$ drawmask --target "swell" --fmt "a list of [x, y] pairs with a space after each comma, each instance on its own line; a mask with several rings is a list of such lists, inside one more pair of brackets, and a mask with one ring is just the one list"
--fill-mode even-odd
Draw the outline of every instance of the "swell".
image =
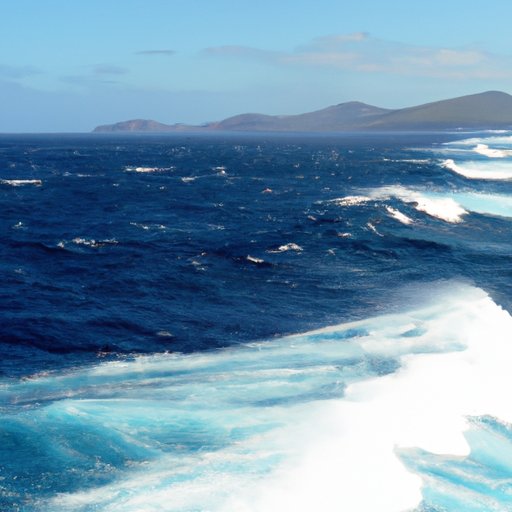
[[[421, 308], [303, 334], [203, 353], [151, 355], [63, 372], [52, 372], [20, 381], [4, 381], [0, 393], [3, 412], [1, 461], [15, 448], [18, 457], [5, 463], [2, 500], [5, 510], [14, 510], [22, 502], [33, 510], [140, 510], [140, 505], [168, 510], [196, 510], [207, 497], [210, 510], [225, 511], [238, 507], [255, 512], [280, 509], [309, 510], [316, 495], [329, 497], [325, 510], [369, 510], [378, 503], [381, 511], [394, 511], [424, 503], [435, 507], [445, 503], [431, 476], [431, 466], [458, 485], [449, 491], [451, 499], [464, 503], [465, 488], [485, 497], [485, 488], [475, 489], [470, 482], [480, 475], [472, 460], [493, 462], [484, 436], [508, 433], [507, 380], [507, 330], [512, 320], [480, 290], [452, 282], [426, 288]], [[464, 418], [469, 411], [494, 418], [481, 437]], [[503, 505], [506, 496], [493, 489], [492, 499]], [[463, 480], [457, 467], [465, 464], [469, 479]], [[438, 462], [435, 453], [452, 453], [454, 465], [446, 455]], [[364, 468], [364, 482], [353, 473], [355, 468]]]

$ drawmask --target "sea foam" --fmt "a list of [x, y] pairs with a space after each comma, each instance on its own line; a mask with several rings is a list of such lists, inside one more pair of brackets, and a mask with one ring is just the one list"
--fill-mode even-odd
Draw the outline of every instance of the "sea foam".
[[408, 225], [413, 223], [413, 220], [398, 210], [388, 206], [387, 205], [386, 209], [391, 216], [400, 222], [404, 224]]
[[2, 179], [0, 182], [1, 184], [13, 186], [15, 187], [29, 185], [37, 186], [41, 186], [42, 184], [42, 180], [38, 179]]
[[490, 158], [504, 158], [512, 156], [512, 150], [499, 149], [495, 149], [491, 148], [486, 144], [479, 143], [474, 149], [474, 152], [486, 156]]
[[481, 162], [466, 161], [463, 163], [457, 163], [452, 159], [447, 159], [442, 161], [441, 165], [446, 168], [469, 179], [490, 180], [512, 180], [512, 163]]
[[126, 172], [147, 173], [163, 172], [172, 170], [175, 168], [173, 167], [154, 167], [132, 166], [126, 166], [125, 169]]
[[415, 209], [428, 215], [450, 223], [457, 223], [462, 222], [462, 217], [468, 213], [455, 199], [448, 194], [438, 194], [410, 189], [400, 186], [391, 186], [374, 189], [370, 192], [372, 197], [379, 200], [383, 200], [391, 198], [396, 198], [406, 203], [414, 204]]
[[[398, 199], [406, 204], [411, 204], [416, 210], [449, 223], [459, 223], [463, 221], [463, 217], [470, 212], [510, 218], [512, 214], [512, 197], [502, 194], [490, 194], [475, 192], [459, 192], [455, 191], [437, 192], [410, 189], [402, 186], [387, 186], [366, 191], [368, 196], [355, 196], [366, 200], [353, 201], [351, 196], [334, 200], [335, 203], [341, 206], [350, 206], [367, 202], [370, 198], [376, 201], [385, 201], [393, 198]], [[405, 224], [409, 224], [414, 220], [396, 209], [389, 206], [385, 206], [388, 213], [397, 220]]]
[[[114, 362], [63, 374], [50, 374], [15, 383], [4, 382], [0, 395], [10, 430], [29, 424], [39, 424], [38, 445], [52, 447], [46, 479], [83, 478], [92, 470], [112, 480], [107, 485], [91, 485], [35, 502], [31, 510], [170, 511], [210, 510], [216, 512], [267, 512], [271, 510], [378, 512], [399, 512], [417, 507], [423, 500], [427, 506], [436, 506], [436, 497], [428, 492], [430, 477], [423, 453], [434, 459], [442, 453], [441, 464], [447, 479], [457, 480], [458, 472], [450, 472], [449, 457], [462, 461], [490, 448], [483, 443], [488, 430], [477, 428], [471, 417], [497, 418], [505, 424], [512, 423], [509, 395], [512, 379], [509, 367], [512, 350], [508, 334], [512, 329], [512, 318], [479, 289], [451, 283], [423, 289], [430, 303], [406, 313], [377, 317], [298, 335], [213, 352], [188, 355], [168, 354], [140, 357], [132, 361]], [[450, 488], [450, 500], [463, 500], [471, 485]], [[9, 418], [8, 407], [13, 403], [26, 405], [23, 415]], [[92, 442], [96, 437], [109, 442]]]
[[505, 146], [512, 146], [512, 136], [508, 135], [504, 135], [505, 132], [488, 132], [491, 133], [500, 133], [500, 135], [481, 137], [472, 137], [465, 139], [458, 140], [447, 142], [441, 145], [445, 147], [470, 146], [475, 146], [479, 144], [487, 144]]

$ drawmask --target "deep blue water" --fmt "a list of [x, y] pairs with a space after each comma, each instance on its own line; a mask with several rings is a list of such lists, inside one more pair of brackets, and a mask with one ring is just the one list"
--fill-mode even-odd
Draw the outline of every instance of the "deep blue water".
[[[472, 304], [487, 293], [497, 310], [512, 308], [512, 182], [507, 175], [512, 141], [507, 134], [444, 134], [250, 135], [221, 134], [209, 136], [0, 135], [0, 335], [3, 425], [0, 431], [0, 502], [2, 510], [253, 510], [273, 512], [271, 504], [248, 507], [218, 493], [206, 499], [195, 487], [180, 491], [181, 483], [230, 478], [236, 487], [248, 475], [259, 483], [289, 458], [280, 443], [244, 448], [259, 455], [255, 464], [240, 460], [233, 447], [286, 425], [286, 417], [302, 422], [311, 412], [301, 413], [298, 408], [337, 401], [351, 383], [398, 373], [410, 345], [388, 352], [353, 349], [351, 340], [367, 340], [376, 333], [404, 340], [422, 338], [420, 353], [460, 350], [462, 340], [430, 325], [456, 307], [446, 298], [455, 289]], [[402, 456], [405, 465], [424, 477], [423, 510], [508, 510], [509, 486], [494, 498], [499, 505], [453, 505], [454, 493], [435, 481], [430, 468], [440, 468], [436, 457], [416, 447]], [[151, 485], [160, 491], [158, 505], [140, 487], [119, 484], [149, 462], [156, 475]], [[418, 310], [429, 304], [446, 304], [430, 315], [419, 312], [401, 332], [397, 322], [371, 324], [370, 318]], [[286, 336], [356, 321], [348, 327], [296, 338], [290, 353]], [[512, 437], [490, 410], [485, 429]], [[220, 467], [197, 458], [205, 453], [226, 455]], [[468, 483], [449, 481], [457, 489], [486, 494]], [[233, 416], [241, 407], [251, 411], [251, 422]], [[506, 470], [486, 483], [508, 481]], [[285, 380], [264, 377], [287, 369]], [[331, 366], [341, 373], [335, 378], [323, 375]], [[476, 318], [464, 310], [463, 324]], [[93, 493], [73, 502], [79, 491]], [[446, 472], [460, 477], [460, 470], [449, 467]], [[164, 471], [184, 466], [178, 475]], [[72, 501], [54, 501], [64, 493]]]

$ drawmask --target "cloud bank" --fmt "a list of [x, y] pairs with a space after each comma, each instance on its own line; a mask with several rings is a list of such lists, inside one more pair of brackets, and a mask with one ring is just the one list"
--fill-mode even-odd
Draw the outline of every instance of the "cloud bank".
[[203, 56], [264, 60], [271, 64], [281, 66], [297, 66], [335, 69], [363, 73], [378, 73], [451, 79], [499, 79], [512, 77], [512, 57], [495, 55], [477, 48], [468, 47], [462, 48], [437, 48], [377, 39], [364, 32], [341, 34], [316, 38], [309, 43], [289, 52], [277, 52], [242, 46], [229, 46], [213, 47], [203, 50]]

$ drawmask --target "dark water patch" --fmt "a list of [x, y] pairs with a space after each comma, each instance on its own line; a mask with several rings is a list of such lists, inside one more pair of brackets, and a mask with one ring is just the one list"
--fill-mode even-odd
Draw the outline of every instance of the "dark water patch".
[[[317, 328], [381, 312], [390, 286], [464, 276], [496, 293], [508, 294], [508, 220], [470, 214], [460, 225], [448, 225], [394, 199], [388, 203], [414, 219], [412, 227], [398, 223], [377, 201], [342, 208], [330, 200], [360, 193], [365, 189], [396, 185], [416, 189], [468, 190], [468, 184], [439, 166], [430, 151], [432, 141], [444, 140], [449, 135], [287, 136], [261, 134], [220, 135], [215, 137], [191, 136], [110, 137], [80, 136], [0, 136], [0, 169], [9, 169], [9, 178], [43, 180], [43, 187], [6, 187], [1, 190], [0, 241], [3, 258], [0, 265], [3, 281], [0, 337], [8, 348], [16, 344], [52, 353], [93, 355], [107, 346], [106, 352], [196, 351]], [[487, 192], [508, 193], [511, 184], [486, 184]], [[26, 372], [36, 371], [40, 361], [26, 360]], [[153, 172], [126, 172], [135, 167], [165, 169]], [[288, 244], [296, 244], [301, 250], [278, 250]], [[180, 178], [201, 177], [186, 183]], [[155, 335], [165, 330], [171, 337]]]

